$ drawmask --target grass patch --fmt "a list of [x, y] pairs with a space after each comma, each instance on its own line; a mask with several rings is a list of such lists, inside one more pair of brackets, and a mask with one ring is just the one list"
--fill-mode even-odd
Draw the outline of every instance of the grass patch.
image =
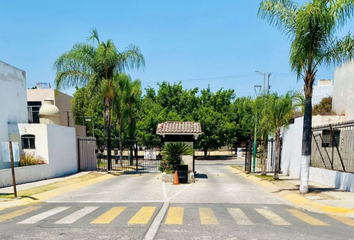
[[234, 168], [240, 171], [244, 171], [244, 166], [231, 166]]
[[27, 166], [38, 165], [45, 164], [47, 163], [42, 157], [38, 156], [34, 153], [25, 153], [20, 155], [19, 167], [23, 166]]
[[[18, 191], [18, 197], [25, 198], [32, 198], [32, 196], [41, 193], [53, 190], [59, 188], [82, 182], [95, 178], [102, 176], [104, 176], [100, 173], [92, 172], [83, 176], [69, 179], [62, 181], [57, 182], [33, 188], [20, 191]], [[0, 194], [0, 198], [8, 198], [13, 199], [15, 195], [11, 194]]]

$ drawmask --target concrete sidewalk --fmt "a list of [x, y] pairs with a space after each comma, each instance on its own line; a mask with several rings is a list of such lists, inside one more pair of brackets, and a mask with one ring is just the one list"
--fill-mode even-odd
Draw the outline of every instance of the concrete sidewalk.
[[[306, 198], [322, 204], [325, 204], [330, 206], [347, 208], [350, 209], [354, 209], [354, 192], [350, 192], [338, 189], [332, 188], [327, 186], [312, 182], [310, 182], [309, 187], [309, 193], [303, 196]], [[291, 177], [283, 175], [278, 175], [282, 181], [275, 182], [276, 185], [282, 188], [282, 191], [286, 191], [290, 187], [294, 191], [299, 192], [300, 179], [295, 179]]]
[[[18, 199], [0, 198], [0, 211], [7, 208], [17, 207], [40, 202], [45, 201], [56, 196], [68, 193], [87, 186], [96, 184], [102, 181], [106, 181], [107, 180], [116, 177], [111, 174], [102, 173], [101, 176], [96, 177], [83, 181], [67, 185], [63, 187], [55, 188], [51, 190], [42, 192], [31, 196]], [[45, 187], [46, 185], [71, 179], [79, 178], [88, 174], [92, 172], [82, 172], [75, 174], [64, 177], [57, 178], [39, 181], [30, 183], [22, 184], [18, 186], [18, 191], [23, 190], [29, 189], [42, 186]], [[4, 194], [13, 193], [13, 187], [0, 188], [0, 194]]]
[[251, 174], [247, 174], [242, 171], [229, 167], [234, 173], [247, 179], [251, 182], [271, 193], [283, 199], [287, 202], [296, 207], [299, 207], [307, 210], [329, 214], [342, 215], [354, 217], [354, 193], [332, 188], [322, 185], [310, 182], [309, 193], [303, 195], [299, 193], [299, 179], [297, 179], [282, 175], [279, 176], [281, 181], [274, 181], [270, 182], [269, 180], [259, 178]]
[[[27, 183], [16, 185], [18, 191], [29, 189], [46, 185], [57, 182], [63, 181], [65, 180], [83, 176], [91, 172], [89, 171], [85, 172], [81, 172], [74, 174], [62, 177], [55, 178], [43, 180]], [[11, 187], [6, 187], [0, 188], [0, 195], [3, 194], [9, 194], [13, 193], [13, 186], [9, 186]]]

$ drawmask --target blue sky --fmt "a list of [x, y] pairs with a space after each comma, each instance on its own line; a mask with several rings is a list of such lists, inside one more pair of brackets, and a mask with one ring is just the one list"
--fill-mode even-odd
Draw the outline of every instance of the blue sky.
[[[143, 72], [129, 71], [130, 76], [141, 79], [143, 88], [147, 86], [156, 87], [156, 83], [161, 81], [176, 82], [180, 80], [185, 88], [206, 88], [209, 84], [213, 92], [221, 88], [235, 90], [237, 96], [254, 96], [254, 85], [263, 85], [263, 76], [254, 72], [257, 71], [272, 73], [271, 82], [271, 90], [283, 93], [289, 90], [300, 90], [302, 85], [290, 71], [288, 62], [290, 42], [273, 27], [263, 20], [257, 18], [259, 0], [244, 1], [234, 0], [179, 0], [126, 0], [104, 1], [74, 0], [48, 1], [42, 0], [24, 1], [18, 0], [14, 1], [0, 0], [0, 60], [27, 71], [27, 87], [34, 86], [36, 82], [53, 82], [55, 76], [51, 66], [58, 56], [71, 48], [75, 42], [85, 42], [91, 28], [96, 27], [102, 40], [109, 38], [113, 40], [118, 49], [122, 50], [131, 43], [140, 46], [146, 60], [146, 68]], [[320, 68], [317, 79], [334, 77], [334, 67], [330, 68]], [[63, 89], [63, 92], [73, 95], [74, 89]], [[339, 34], [347, 33], [352, 23], [345, 28]]]

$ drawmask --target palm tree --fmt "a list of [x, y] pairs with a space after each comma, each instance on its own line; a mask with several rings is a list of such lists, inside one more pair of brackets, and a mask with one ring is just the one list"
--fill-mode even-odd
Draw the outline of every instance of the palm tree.
[[289, 92], [284, 96], [280, 96], [276, 93], [273, 93], [268, 96], [267, 99], [266, 117], [264, 119], [270, 124], [271, 130], [275, 135], [276, 149], [275, 170], [274, 175], [274, 179], [279, 179], [279, 168], [280, 146], [280, 140], [281, 128], [285, 126], [285, 127], [289, 125], [289, 122], [292, 117], [292, 115], [294, 108], [294, 103], [293, 105], [294, 99], [293, 94]]
[[268, 137], [271, 131], [271, 125], [267, 117], [268, 101], [269, 95], [261, 95], [261, 96], [257, 98], [258, 102], [258, 109], [260, 117], [259, 116], [258, 129], [258, 133], [261, 137], [262, 147], [263, 152], [262, 155], [262, 174], [260, 174], [264, 176], [266, 175], [267, 165], [267, 159], [268, 141]]
[[272, 25], [276, 27], [291, 40], [290, 59], [291, 70], [297, 75], [298, 79], [302, 78], [304, 82], [305, 106], [303, 133], [301, 169], [300, 180], [300, 193], [308, 193], [309, 170], [311, 150], [312, 98], [313, 86], [318, 68], [322, 65], [341, 64], [351, 59], [353, 56], [354, 39], [350, 33], [341, 40], [334, 36], [335, 31], [343, 27], [346, 23], [354, 14], [354, 0], [310, 0], [302, 5], [299, 5], [290, 0], [263, 0], [260, 5], [258, 15], [260, 18], [265, 19]]
[[[77, 43], [67, 52], [61, 55], [55, 62], [53, 67], [56, 73], [55, 83], [57, 89], [62, 87], [85, 86], [90, 82], [93, 95], [102, 95], [104, 102], [104, 112], [105, 126], [107, 134], [107, 146], [108, 170], [111, 170], [111, 150], [110, 146], [111, 136], [111, 113], [112, 101], [116, 95], [115, 88], [116, 82], [113, 80], [115, 75], [129, 69], [139, 69], [145, 66], [145, 60], [138, 46], [131, 45], [121, 52], [117, 50], [112, 40], [109, 39], [105, 42], [100, 41], [97, 30], [93, 29], [87, 41], [92, 41], [92, 44], [86, 43]], [[96, 41], [97, 45], [93, 45]]]
[[174, 143], [170, 143], [164, 146], [162, 153], [161, 151], [162, 154], [169, 163], [175, 167], [180, 164], [182, 155], [193, 155], [193, 148], [183, 142], [176, 142]]
[[[253, 146], [253, 153], [255, 154], [257, 148], [257, 140], [259, 136], [261, 136], [263, 147], [262, 171], [262, 175], [264, 175], [266, 170], [267, 146], [267, 139], [269, 131], [269, 125], [267, 121], [263, 120], [265, 112], [264, 113], [266, 101], [267, 96], [261, 95], [254, 99], [246, 98], [243, 102], [243, 114], [242, 124], [250, 129], [252, 129], [254, 137], [253, 138], [254, 145]], [[253, 165], [249, 161], [249, 169], [246, 170], [249, 174], [251, 171], [250, 166]], [[255, 165], [255, 155], [254, 156], [254, 167]]]

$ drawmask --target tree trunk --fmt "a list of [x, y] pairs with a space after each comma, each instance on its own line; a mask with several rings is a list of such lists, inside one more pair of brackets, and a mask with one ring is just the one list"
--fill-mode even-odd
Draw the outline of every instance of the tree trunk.
[[208, 150], [207, 148], [204, 148], [204, 158], [207, 158], [207, 154]]
[[304, 194], [308, 192], [309, 178], [309, 172], [311, 155], [312, 127], [312, 85], [309, 87], [311, 90], [305, 91], [305, 109], [303, 127], [302, 151], [301, 165], [300, 178], [300, 193]]
[[267, 167], [267, 151], [268, 143], [267, 139], [268, 141], [268, 136], [265, 136], [263, 139], [263, 154], [262, 169], [262, 174], [260, 174], [264, 176], [268, 173], [266, 173]]
[[105, 99], [105, 109], [104, 109], [106, 129], [107, 139], [107, 163], [108, 161], [107, 169], [109, 172], [112, 168], [111, 159], [111, 128], [110, 130], [111, 124], [110, 106], [110, 101], [106, 96]]
[[248, 150], [247, 148], [247, 166], [248, 164], [246, 171], [247, 174], [250, 174], [251, 172], [251, 165], [252, 157], [252, 153], [253, 145], [252, 147], [253, 139], [251, 139], [247, 146]]
[[274, 179], [277, 180], [279, 179], [279, 166], [280, 150], [280, 130], [279, 128], [276, 132], [275, 137], [276, 145], [276, 149], [275, 166]]
[[123, 153], [122, 138], [122, 116], [119, 116], [118, 119], [118, 123], [119, 127], [118, 131], [119, 137], [119, 141], [120, 157], [120, 168], [123, 168]]
[[132, 167], [134, 159], [133, 154], [133, 143], [134, 145], [133, 140], [130, 144], [130, 164]]

